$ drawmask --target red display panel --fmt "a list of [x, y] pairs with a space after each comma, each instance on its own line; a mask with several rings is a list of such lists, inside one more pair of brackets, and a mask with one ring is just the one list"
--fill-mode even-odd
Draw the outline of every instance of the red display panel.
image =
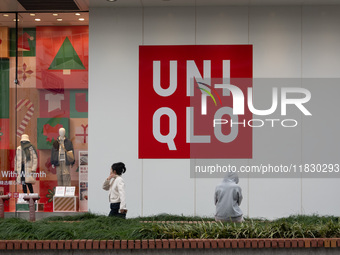
[[[140, 46], [139, 51], [139, 158], [252, 158], [252, 127], [237, 124], [233, 127], [238, 129], [230, 141], [220, 141], [214, 131], [213, 123], [217, 111], [232, 110], [233, 106], [233, 94], [226, 95], [226, 91], [215, 85], [229, 83], [237, 87], [243, 93], [245, 105], [247, 101], [247, 88], [252, 86], [252, 45], [188, 45], [184, 46]], [[244, 106], [244, 114], [232, 117], [238, 122], [242, 123], [252, 119], [252, 113]], [[231, 134], [231, 127], [226, 126], [221, 127], [222, 136], [226, 137]], [[207, 96], [206, 106], [208, 112], [202, 115], [203, 93]], [[231, 118], [223, 114], [219, 118], [225, 118], [230, 124]], [[208, 141], [204, 140], [209, 136]]]

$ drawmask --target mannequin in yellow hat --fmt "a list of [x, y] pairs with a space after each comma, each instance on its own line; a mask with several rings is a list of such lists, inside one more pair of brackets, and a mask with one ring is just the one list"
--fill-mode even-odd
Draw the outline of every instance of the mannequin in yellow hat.
[[20, 146], [17, 147], [15, 159], [15, 170], [17, 174], [17, 182], [22, 184], [23, 193], [27, 193], [27, 186], [30, 192], [30, 193], [34, 193], [32, 184], [36, 183], [36, 178], [35, 174], [37, 169], [37, 165], [38, 159], [36, 150], [30, 142], [28, 134], [22, 134], [21, 139]]

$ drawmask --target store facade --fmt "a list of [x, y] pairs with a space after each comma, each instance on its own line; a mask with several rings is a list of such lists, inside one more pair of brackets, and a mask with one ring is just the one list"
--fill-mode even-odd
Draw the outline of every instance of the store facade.
[[[194, 176], [191, 168], [207, 155], [210, 160], [216, 154], [223, 161], [214, 162], [239, 169], [260, 166], [288, 166], [300, 170], [300, 166], [326, 166], [327, 175], [293, 176], [241, 176], [240, 183], [244, 197], [241, 208], [245, 216], [271, 218], [283, 217], [293, 214], [326, 214], [339, 215], [340, 207], [335, 201], [339, 191], [338, 174], [329, 174], [331, 169], [337, 169], [340, 138], [338, 133], [339, 119], [335, 117], [339, 104], [337, 97], [339, 92], [340, 57], [338, 47], [340, 40], [340, 6], [332, 1], [312, 3], [286, 3], [282, 0], [278, 6], [272, 6], [266, 1], [252, 4], [229, 1], [189, 1], [185, 4], [172, 1], [151, 2], [147, 1], [90, 1], [89, 12], [81, 12], [82, 21], [73, 13], [36, 13], [36, 18], [28, 12], [10, 13], [1, 17], [1, 35], [7, 34], [9, 43], [6, 51], [1, 43], [1, 124], [0, 128], [1, 166], [0, 192], [14, 195], [4, 209], [9, 212], [18, 211], [16, 198], [22, 191], [22, 185], [15, 183], [14, 171], [16, 151], [23, 134], [27, 134], [37, 153], [37, 178], [33, 188], [40, 196], [40, 209], [44, 212], [56, 212], [53, 200], [58, 184], [57, 169], [52, 167], [50, 158], [54, 140], [60, 136], [59, 129], [63, 127], [74, 148], [75, 162], [70, 169], [71, 183], [76, 201], [76, 212], [87, 211], [103, 214], [109, 213], [108, 193], [101, 188], [109, 173], [111, 164], [124, 161], [128, 171], [123, 175], [126, 185], [128, 217], [144, 216], [163, 213], [205, 216], [214, 216], [214, 199], [215, 186], [220, 183], [224, 175]], [[249, 112], [245, 106], [248, 121], [261, 127], [248, 126], [244, 133], [244, 139], [236, 147], [230, 146], [224, 158], [207, 147], [193, 157], [194, 144], [187, 140], [189, 96], [186, 73], [191, 72], [195, 78], [207, 78], [210, 72], [212, 79], [236, 78], [234, 71], [228, 72], [228, 65], [231, 70], [242, 70], [245, 79], [250, 79], [255, 109], [269, 109], [272, 102], [273, 88], [277, 88], [278, 101], [277, 110], [271, 116], [263, 118]], [[305, 89], [303, 95], [312, 95], [303, 105], [311, 115], [294, 106], [287, 106], [287, 116], [282, 115], [282, 92], [284, 87]], [[154, 114], [160, 108], [169, 108], [176, 114], [171, 125], [172, 111], [166, 110], [169, 120], [159, 117], [159, 123], [165, 123], [164, 127], [155, 127]], [[175, 92], [166, 92], [171, 86], [171, 66], [176, 63], [179, 78]], [[153, 73], [159, 70], [161, 86], [155, 89]], [[52, 21], [36, 21], [39, 15], [54, 17]], [[272, 127], [266, 119], [280, 119], [278, 126]], [[294, 119], [298, 125], [288, 128], [283, 125], [291, 124], [284, 119]], [[194, 135], [207, 135], [216, 140], [214, 133], [203, 132]], [[171, 133], [173, 144], [164, 138]], [[57, 19], [68, 15], [72, 18], [61, 21]], [[175, 122], [176, 132], [170, 133]], [[218, 106], [220, 102], [212, 92]], [[246, 98], [248, 91], [242, 90]]]
[[[252, 155], [234, 156], [224, 160], [224, 165], [240, 166], [298, 166], [306, 164], [338, 164], [339, 138], [338, 131], [339, 119], [332, 116], [338, 108], [337, 100], [340, 59], [338, 48], [340, 34], [338, 29], [340, 8], [336, 3], [327, 2], [307, 3], [280, 1], [280, 5], [274, 6], [267, 1], [255, 1], [251, 4], [228, 1], [195, 1], [182, 6], [174, 1], [147, 2], [143, 0], [144, 5], [125, 6], [121, 1], [104, 7], [94, 2], [90, 5], [90, 93], [89, 120], [90, 124], [89, 165], [89, 208], [93, 211], [108, 213], [107, 193], [101, 189], [102, 182], [107, 177], [110, 165], [116, 161], [123, 161], [127, 167], [126, 177], [128, 216], [149, 215], [164, 213], [205, 216], [213, 216], [215, 211], [214, 198], [215, 187], [222, 181], [223, 175], [211, 175], [194, 179], [191, 173], [191, 165], [199, 160], [174, 156], [167, 143], [157, 141], [155, 137], [148, 143], [142, 145], [157, 151], [163, 158], [157, 157], [155, 153], [149, 157], [141, 158], [141, 139], [153, 131], [151, 109], [155, 112], [160, 106], [171, 108], [177, 116], [176, 148], [181, 149], [185, 146], [186, 123], [186, 108], [177, 110], [176, 106], [181, 106], [187, 98], [171, 96], [162, 98], [152, 91], [153, 84], [144, 81], [143, 74], [149, 75], [147, 79], [153, 79], [141, 65], [141, 50], [145, 47], [188, 47], [183, 54], [186, 58], [194, 46], [252, 46], [252, 72], [255, 109], [270, 109], [272, 101], [272, 89], [276, 87], [279, 94], [277, 111], [270, 116], [259, 116], [253, 115], [252, 119], [281, 119], [273, 129], [269, 121], [262, 127], [252, 128]], [[239, 183], [243, 191], [242, 212], [249, 217], [277, 218], [295, 214], [330, 214], [339, 215], [340, 208], [338, 203], [334, 203], [339, 189], [338, 178], [327, 173], [326, 176], [273, 176], [241, 177]], [[154, 61], [161, 61], [161, 83], [164, 90], [169, 86], [170, 61], [177, 61], [178, 77], [185, 72], [187, 61], [194, 60], [201, 76], [206, 70], [203, 60], [211, 60], [211, 71], [213, 75], [214, 55], [209, 58], [187, 58], [179, 59], [177, 53], [169, 49], [170, 58], [164, 60], [164, 55], [152, 56]], [[281, 116], [281, 92], [284, 87], [305, 88], [311, 93], [311, 99], [303, 105], [313, 116], [308, 116], [295, 106], [287, 106], [287, 116]], [[281, 121], [285, 119], [295, 119], [299, 125], [291, 128], [282, 127]], [[176, 92], [186, 93], [185, 85], [179, 78]], [[164, 135], [169, 134], [169, 124], [160, 132]], [[196, 133], [196, 135], [209, 135], [213, 139], [214, 133]], [[219, 108], [219, 99], [211, 91]], [[216, 67], [221, 68], [224, 63], [218, 63]], [[141, 103], [149, 102], [147, 107]], [[253, 125], [262, 125], [259, 121]], [[142, 100], [141, 95], [147, 97]]]

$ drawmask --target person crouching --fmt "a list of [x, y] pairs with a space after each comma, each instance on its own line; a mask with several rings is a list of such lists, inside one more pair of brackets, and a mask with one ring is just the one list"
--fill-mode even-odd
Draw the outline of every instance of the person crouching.
[[222, 182], [222, 183], [217, 186], [215, 190], [214, 203], [215, 201], [216, 209], [215, 220], [225, 222], [243, 222], [243, 213], [239, 206], [240, 206], [242, 199], [242, 188], [238, 185], [239, 179], [237, 173], [228, 173]]

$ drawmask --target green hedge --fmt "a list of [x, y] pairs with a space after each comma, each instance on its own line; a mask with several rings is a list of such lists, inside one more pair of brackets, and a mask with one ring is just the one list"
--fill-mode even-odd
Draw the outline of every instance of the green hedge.
[[[321, 217], [316, 215], [308, 216], [297, 215], [272, 221], [261, 219], [247, 219], [242, 223], [223, 223], [208, 222], [214, 220], [210, 218], [190, 217], [171, 215], [159, 215], [150, 217], [136, 218], [124, 220], [119, 218], [105, 216], [88, 213], [82, 215], [59, 217], [51, 217], [33, 223], [26, 220], [16, 218], [0, 219], [0, 240], [59, 240], [82, 239], [111, 240], [161, 239], [192, 238], [300, 238], [316, 238], [320, 237], [325, 238], [340, 237], [340, 229], [339, 218], [332, 216]], [[199, 221], [196, 223], [143, 223], [140, 221]]]

